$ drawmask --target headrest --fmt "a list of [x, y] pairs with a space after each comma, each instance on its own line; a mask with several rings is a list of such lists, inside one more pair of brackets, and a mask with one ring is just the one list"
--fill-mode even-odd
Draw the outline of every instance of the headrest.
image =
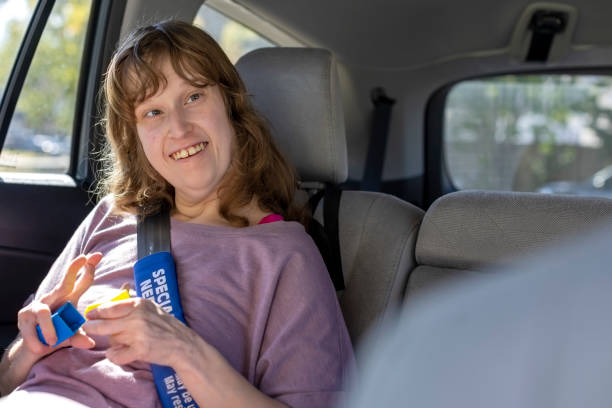
[[484, 191], [463, 191], [445, 195], [436, 200], [427, 211], [421, 225], [415, 253], [417, 262], [421, 265], [460, 269], [479, 269], [487, 265], [503, 263], [521, 258], [531, 252], [572, 238], [577, 239], [594, 228], [601, 228], [605, 225], [612, 227], [612, 200], [600, 197], [568, 196], [531, 193]]
[[245, 55], [237, 62], [236, 66], [246, 86], [256, 110], [268, 121], [273, 136], [279, 148], [296, 168], [301, 180], [305, 182], [325, 182], [340, 183], [346, 180], [348, 173], [344, 119], [335, 61], [331, 52], [322, 49], [302, 48], [285, 48], [280, 47], [258, 49]]

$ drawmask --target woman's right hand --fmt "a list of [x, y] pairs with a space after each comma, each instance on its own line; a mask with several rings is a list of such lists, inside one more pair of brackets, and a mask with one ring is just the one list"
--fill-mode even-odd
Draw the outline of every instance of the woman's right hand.
[[60, 308], [65, 302], [69, 301], [75, 306], [83, 293], [91, 286], [94, 276], [95, 267], [103, 257], [100, 252], [87, 255], [81, 255], [73, 260], [69, 266], [66, 273], [61, 281], [52, 291], [33, 301], [27, 306], [20, 310], [18, 314], [18, 329], [28, 352], [34, 356], [40, 358], [62, 347], [70, 346], [80, 348], [92, 348], [96, 343], [81, 329], [73, 336], [54, 347], [44, 345], [37, 336], [36, 326], [40, 325], [42, 333], [48, 344], [53, 345], [58, 341], [51, 317], [52, 312]]

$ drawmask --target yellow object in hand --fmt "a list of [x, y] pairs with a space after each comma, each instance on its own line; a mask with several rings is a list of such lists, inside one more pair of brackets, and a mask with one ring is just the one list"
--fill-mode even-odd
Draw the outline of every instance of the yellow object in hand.
[[[131, 298], [130, 297], [130, 295], [127, 289], [123, 289], [117, 296], [113, 297], [110, 301], [117, 301], [127, 299]], [[84, 314], [86, 318], [88, 312], [96, 308], [102, 304], [107, 302], [105, 301], [106, 302], [102, 302], [95, 304], [90, 305], [86, 308]]]

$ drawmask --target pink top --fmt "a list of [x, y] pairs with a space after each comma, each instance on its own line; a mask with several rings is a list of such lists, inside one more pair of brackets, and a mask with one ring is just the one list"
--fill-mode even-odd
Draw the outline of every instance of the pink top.
[[[209, 226], [183, 222], [171, 219], [171, 238], [184, 314], [188, 325], [222, 354], [233, 367], [262, 392], [292, 407], [330, 407], [339, 396], [347, 373], [354, 365], [352, 347], [332, 284], [318, 250], [301, 225], [295, 222], [269, 222], [245, 228]], [[48, 392], [69, 398], [90, 407], [160, 407], [148, 362], [137, 362], [122, 366], [111, 363], [103, 354], [109, 345], [107, 337], [96, 337], [96, 347], [91, 350], [64, 348], [44, 358], [34, 365], [27, 379], [15, 393], [15, 397], [31, 391]], [[86, 306], [111, 297], [124, 282], [133, 282], [133, 265], [136, 260], [136, 224], [134, 216], [118, 216], [111, 213], [112, 200], [107, 197], [90, 213], [77, 230], [39, 288], [37, 298], [49, 291], [61, 278], [68, 263], [79, 254], [100, 251], [105, 255], [97, 267], [93, 285], [81, 298], [76, 308], [82, 313]]]
[[270, 215], [263, 217], [258, 224], [263, 224], [275, 222], [279, 221], [283, 221], [283, 217], [281, 215], [277, 214], [270, 214]]

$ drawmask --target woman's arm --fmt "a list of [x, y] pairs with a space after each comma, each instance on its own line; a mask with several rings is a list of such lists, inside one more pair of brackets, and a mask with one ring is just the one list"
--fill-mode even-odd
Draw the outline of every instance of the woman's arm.
[[51, 320], [51, 313], [68, 301], [77, 304], [79, 298], [89, 287], [93, 280], [95, 267], [102, 258], [102, 254], [97, 253], [86, 256], [82, 255], [72, 261], [60, 283], [50, 292], [20, 310], [18, 316], [18, 326], [20, 333], [16, 340], [11, 344], [4, 354], [0, 363], [0, 395], [4, 396], [11, 392], [24, 381], [33, 365], [43, 357], [60, 348], [71, 346], [81, 348], [88, 348], [93, 347], [95, 343], [80, 330], [77, 334], [54, 347], [47, 346], [41, 343], [36, 332], [36, 325], [40, 325], [43, 335], [49, 344], [55, 344], [57, 339], [54, 327]]
[[178, 354], [180, 358], [175, 362], [173, 367], [193, 397], [201, 406], [220, 407], [287, 407], [286, 405], [267, 396], [251, 384], [227, 362], [225, 358], [213, 347], [209, 345], [196, 333], [192, 331], [192, 337], [187, 343], [189, 348]]
[[0, 362], [0, 396], [4, 396], [8, 394], [24, 381], [33, 365], [41, 358], [33, 354], [28, 351], [21, 336], [18, 336], [14, 342], [7, 348]]
[[229, 364], [221, 354], [206, 342], [194, 331], [150, 301], [140, 298], [134, 298], [101, 305], [87, 314], [88, 322], [83, 326], [88, 335], [108, 335], [111, 347], [106, 351], [107, 358], [115, 364], [122, 365], [138, 360], [171, 367], [175, 370], [196, 402], [203, 407], [285, 407], [287, 406], [268, 397], [253, 386]]

